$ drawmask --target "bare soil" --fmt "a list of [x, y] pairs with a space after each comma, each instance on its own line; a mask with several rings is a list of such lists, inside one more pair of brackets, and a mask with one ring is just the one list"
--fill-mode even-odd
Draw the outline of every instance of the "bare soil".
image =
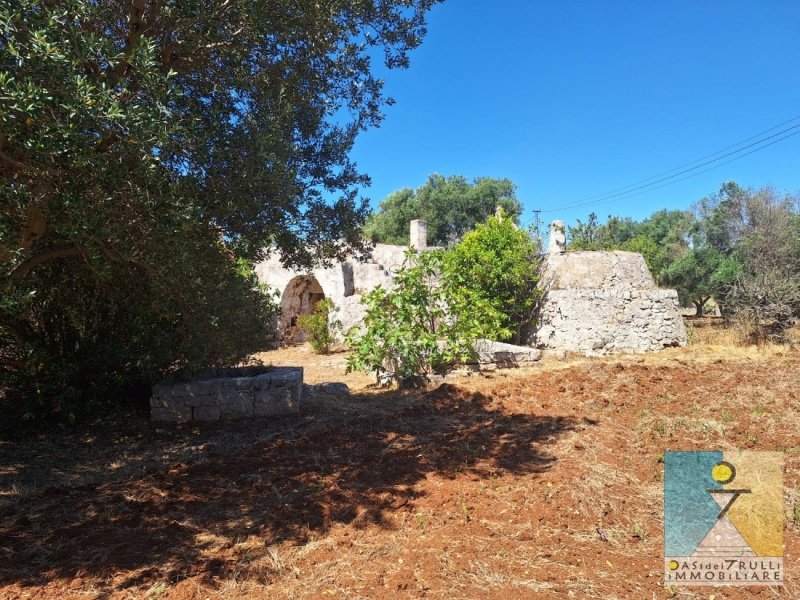
[[[143, 415], [133, 415], [95, 430], [0, 445], [0, 598], [448, 598], [614, 598], [800, 599], [800, 350], [784, 347], [745, 348], [705, 343], [651, 355], [593, 359], [544, 360], [541, 366], [454, 379], [431, 389], [405, 393], [374, 389], [368, 376], [344, 374], [345, 353], [317, 356], [304, 346], [266, 353], [262, 358], [274, 364], [303, 364], [307, 382], [346, 381], [354, 394], [347, 398], [315, 397], [296, 418], [166, 427], [149, 423]], [[662, 583], [662, 453], [668, 449], [737, 449], [779, 450], [785, 452], [786, 585], [781, 588], [667, 588]]]

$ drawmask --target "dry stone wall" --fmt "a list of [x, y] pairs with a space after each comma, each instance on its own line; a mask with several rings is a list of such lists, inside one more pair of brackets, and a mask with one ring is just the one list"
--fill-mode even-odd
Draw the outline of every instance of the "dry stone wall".
[[532, 342], [545, 349], [561, 350], [589, 355], [647, 352], [686, 344], [686, 331], [679, 309], [678, 295], [675, 290], [658, 288], [641, 255], [637, 253], [617, 251], [609, 252], [580, 252], [562, 253], [557, 250], [547, 256], [542, 279], [545, 292], [539, 315], [539, 322]]
[[548, 294], [540, 315], [541, 323], [536, 338], [541, 347], [593, 355], [646, 352], [686, 344], [686, 333], [682, 318], [676, 309], [678, 302], [677, 293], [673, 290], [660, 289], [652, 290], [614, 290], [591, 289], [587, 290], [551, 290]]
[[234, 369], [193, 381], [156, 385], [152, 387], [151, 408], [151, 420], [156, 421], [177, 422], [200, 421], [215, 421], [219, 419], [288, 415], [299, 414], [303, 380], [303, 367], [270, 367], [268, 371], [256, 374]]

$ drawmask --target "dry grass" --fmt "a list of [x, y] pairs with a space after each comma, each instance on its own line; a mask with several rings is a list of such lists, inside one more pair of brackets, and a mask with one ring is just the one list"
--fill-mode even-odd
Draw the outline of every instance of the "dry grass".
[[[368, 379], [346, 379], [360, 394], [345, 400], [318, 398], [298, 420], [156, 430], [144, 421], [86, 442], [81, 438], [5, 447], [0, 483], [0, 597], [209, 598], [648, 598], [800, 598], [800, 352], [789, 347], [730, 347], [711, 335], [687, 347], [644, 356], [547, 361], [539, 367], [463, 378], [430, 391], [402, 394], [370, 390]], [[735, 449], [783, 450], [786, 461], [785, 494], [787, 584], [782, 588], [664, 588], [661, 577], [663, 452], [668, 449]], [[342, 354], [322, 358], [295, 348], [268, 356], [276, 365], [303, 361], [311, 381], [342, 380]]]
[[757, 345], [752, 342], [754, 338], [753, 327], [749, 323], [737, 322], [726, 323], [722, 318], [706, 317], [704, 318], [694, 318], [686, 320], [688, 337], [690, 345], [718, 348], [746, 348], [763, 350], [768, 353], [784, 351], [793, 345], [800, 343], [800, 324], [784, 333], [790, 344], [765, 340]]

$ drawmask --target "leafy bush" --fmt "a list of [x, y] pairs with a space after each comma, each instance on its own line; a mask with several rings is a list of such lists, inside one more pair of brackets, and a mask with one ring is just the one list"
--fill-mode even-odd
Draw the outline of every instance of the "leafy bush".
[[257, 281], [250, 266], [229, 256], [218, 239], [214, 244], [197, 238], [192, 252], [186, 254], [165, 242], [158, 254], [173, 270], [161, 271], [127, 263], [106, 265], [87, 260], [75, 265], [53, 260], [30, 274], [23, 285], [8, 289], [0, 302], [0, 376], [5, 395], [0, 395], [0, 419], [6, 423], [38, 424], [54, 420], [71, 422], [123, 399], [128, 391], [173, 375], [193, 373], [207, 367], [235, 364], [266, 345], [278, 307], [270, 295]]
[[517, 228], [511, 218], [501, 212], [491, 217], [467, 234], [445, 257], [445, 267], [451, 287], [481, 299], [492, 306], [503, 315], [502, 322], [503, 329], [507, 329], [517, 344], [523, 339], [534, 319], [534, 315], [541, 293], [537, 288], [539, 277], [538, 246], [525, 231]]
[[438, 250], [419, 254], [409, 250], [403, 267], [395, 274], [395, 288], [388, 290], [379, 286], [364, 296], [362, 302], [367, 306], [362, 328], [352, 328], [345, 341], [354, 348], [347, 361], [347, 371], [360, 370], [375, 372], [379, 382], [398, 381], [402, 386], [421, 383], [432, 373], [442, 370], [455, 361], [465, 358], [471, 353], [475, 340], [481, 337], [506, 337], [511, 333], [502, 326], [503, 316], [492, 303], [470, 289], [460, 286], [452, 273], [443, 269], [445, 258], [444, 251]]
[[312, 313], [305, 315], [300, 315], [298, 319], [298, 327], [309, 335], [309, 342], [314, 350], [319, 354], [329, 354], [336, 337], [335, 332], [338, 327], [338, 321], [331, 321], [332, 314], [335, 312], [335, 304], [328, 298], [324, 298], [316, 304]]

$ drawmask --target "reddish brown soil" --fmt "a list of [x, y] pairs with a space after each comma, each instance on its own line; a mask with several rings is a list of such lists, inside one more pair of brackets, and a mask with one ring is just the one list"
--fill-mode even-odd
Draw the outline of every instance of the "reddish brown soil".
[[[266, 355], [274, 364], [305, 362], [307, 381], [347, 380], [356, 393], [348, 399], [318, 398], [306, 405], [300, 418], [179, 427], [153, 426], [140, 417], [98, 431], [0, 445], [0, 597], [5, 598], [560, 598], [799, 598], [800, 587], [800, 351], [771, 348], [752, 350], [703, 346], [643, 357], [545, 362], [541, 367], [454, 380], [431, 390], [405, 394], [369, 389], [363, 376], [344, 378], [341, 354], [321, 358], [297, 348]], [[785, 493], [787, 584], [782, 588], [664, 588], [662, 580], [662, 452], [667, 449], [735, 449], [783, 450], [786, 462]]]

